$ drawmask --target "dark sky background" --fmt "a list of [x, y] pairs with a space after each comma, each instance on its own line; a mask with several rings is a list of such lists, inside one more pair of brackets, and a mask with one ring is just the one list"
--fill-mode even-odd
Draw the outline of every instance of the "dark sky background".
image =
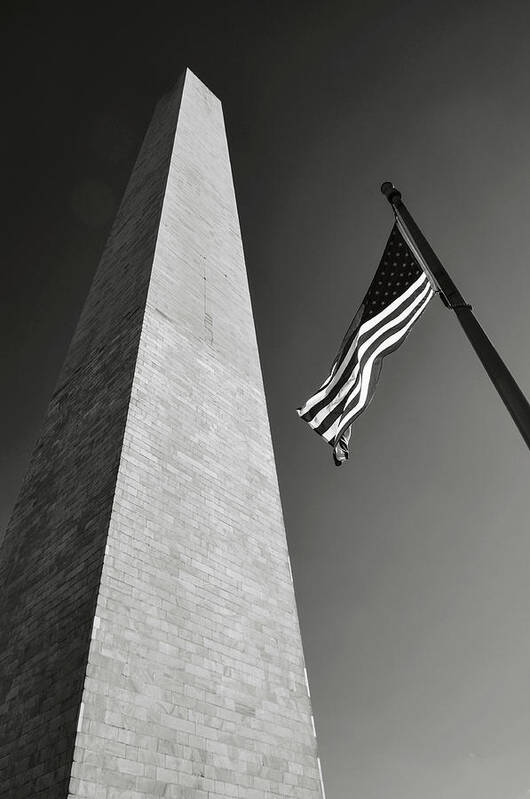
[[114, 214], [157, 99], [188, 65], [223, 101], [324, 776], [328, 799], [524, 799], [530, 796], [530, 618], [529, 453], [453, 317], [435, 298], [401, 350], [386, 361], [376, 397], [352, 433], [350, 461], [339, 470], [332, 465], [331, 450], [297, 418], [295, 410], [320, 384], [377, 265], [393, 219], [378, 185], [392, 179], [523, 388], [530, 395], [530, 221], [530, 5], [526, 2], [374, 1], [226, 2], [15, 4], [3, 11], [2, 174], [3, 263], [1, 302], [0, 523], [5, 526]]

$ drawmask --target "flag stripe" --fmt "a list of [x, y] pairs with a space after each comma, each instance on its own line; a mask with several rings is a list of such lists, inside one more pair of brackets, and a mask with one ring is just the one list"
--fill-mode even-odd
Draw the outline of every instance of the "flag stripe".
[[[356, 342], [354, 338], [350, 345], [340, 362], [340, 367], [336, 362], [332, 368], [331, 374], [321, 387], [319, 391], [308, 400], [301, 410], [300, 414], [305, 420], [305, 414], [321, 399], [325, 396], [322, 391], [333, 377], [335, 382], [340, 376], [350, 358], [354, 351]], [[425, 276], [422, 274], [415, 283], [414, 283], [404, 292], [372, 319], [366, 321], [367, 329], [377, 324], [387, 316], [395, 312], [398, 307], [416, 291], [420, 283], [424, 282]]]
[[[327, 433], [333, 425], [336, 428], [336, 420], [343, 416], [346, 410], [362, 390], [365, 382], [365, 367], [380, 351], [384, 350], [385, 342], [391, 338], [405, 334], [419, 316], [416, 312], [419, 306], [425, 307], [433, 294], [429, 284], [426, 280], [421, 294], [399, 316], [378, 329], [376, 333], [369, 338], [364, 340], [358, 350], [355, 368], [350, 382], [343, 394], [341, 403], [334, 406], [329, 414], [321, 414], [315, 430], [329, 440]], [[392, 329], [398, 327], [392, 335]], [[315, 420], [309, 424], [314, 425]]]
[[351, 391], [361, 365], [361, 360], [367, 348], [394, 326], [403, 322], [403, 320], [420, 301], [428, 287], [428, 283], [424, 275], [415, 283], [416, 291], [408, 297], [409, 304], [403, 310], [403, 302], [400, 307], [396, 307], [392, 316], [385, 315], [385, 318], [381, 320], [381, 314], [377, 319], [378, 327], [372, 324], [376, 318], [370, 319], [360, 327], [356, 342], [355, 349], [351, 354], [348, 367], [344, 372], [343, 379], [333, 387], [325, 398], [303, 418], [315, 429], [320, 425], [325, 417], [335, 409], [349, 391]]
[[[423, 290], [405, 310], [397, 317], [382, 327], [371, 337], [363, 340], [357, 351], [355, 368], [350, 382], [342, 393], [342, 403], [335, 403], [328, 414], [321, 413], [315, 429], [321, 435], [330, 427], [335, 420], [345, 412], [347, 406], [351, 404], [361, 389], [364, 366], [374, 352], [378, 350], [391, 333], [392, 329], [397, 327], [398, 333], [401, 329], [410, 327], [417, 317], [413, 315], [418, 306], [423, 303], [427, 296], [427, 303], [433, 295], [429, 283], [425, 281]], [[315, 420], [309, 424], [314, 427]], [[413, 322], [409, 320], [413, 316]]]
[[330, 405], [340, 392], [349, 379], [357, 363], [357, 354], [361, 336], [367, 334], [376, 326], [382, 327], [401, 314], [403, 306], [407, 300], [412, 303], [423, 290], [427, 279], [423, 273], [406, 291], [379, 314], [361, 324], [342, 362], [333, 375], [328, 385], [324, 385], [314, 396], [309, 399], [299, 413], [302, 418], [309, 423], [324, 409]]
[[346, 428], [348, 428], [359, 414], [366, 406], [373, 396], [373, 387], [370, 386], [370, 376], [375, 359], [379, 357], [382, 359], [384, 356], [401, 344], [415, 322], [419, 317], [427, 305], [434, 293], [430, 286], [428, 294], [420, 307], [405, 327], [383, 342], [378, 350], [374, 352], [363, 370], [362, 391], [359, 400], [354, 407], [341, 417], [340, 424], [334, 438], [339, 438]]
[[299, 416], [305, 420], [313, 430], [333, 446], [333, 461], [340, 466], [347, 456], [353, 422], [372, 400], [385, 357], [401, 345], [437, 289], [432, 277], [405, 228], [396, 222], [390, 234], [377, 270], [365, 296], [344, 337], [326, 380], [298, 411]]

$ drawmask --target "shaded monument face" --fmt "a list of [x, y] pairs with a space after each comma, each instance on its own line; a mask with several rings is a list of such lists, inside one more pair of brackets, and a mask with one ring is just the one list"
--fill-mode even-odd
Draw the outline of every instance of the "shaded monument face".
[[220, 101], [188, 71], [174, 91], [159, 103], [119, 211], [64, 366], [3, 545], [0, 570], [2, 620], [0, 630], [0, 795], [9, 799], [72, 797], [170, 797], [263, 799], [274, 796], [320, 799], [322, 793], [297, 616]]

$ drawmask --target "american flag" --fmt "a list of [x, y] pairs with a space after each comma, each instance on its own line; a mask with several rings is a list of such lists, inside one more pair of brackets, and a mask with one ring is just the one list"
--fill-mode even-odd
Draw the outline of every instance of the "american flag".
[[348, 446], [352, 423], [368, 405], [373, 397], [385, 356], [400, 346], [434, 294], [433, 286], [425, 265], [416, 251], [414, 256], [404, 237], [410, 241], [406, 231], [395, 223], [374, 278], [346, 334], [327, 378], [320, 388], [298, 411], [299, 416], [332, 446], [335, 464], [340, 466], [348, 456]]

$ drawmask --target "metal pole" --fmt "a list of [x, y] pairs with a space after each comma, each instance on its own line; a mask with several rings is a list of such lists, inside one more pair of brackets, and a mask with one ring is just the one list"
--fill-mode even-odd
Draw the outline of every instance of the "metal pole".
[[472, 312], [472, 307], [465, 301], [402, 201], [400, 192], [389, 182], [384, 182], [380, 188], [392, 206], [399, 224], [404, 230], [425, 263], [440, 292], [441, 299], [447, 307], [453, 310], [492, 382], [513, 419], [529, 449], [530, 447], [530, 405], [508, 369]]

